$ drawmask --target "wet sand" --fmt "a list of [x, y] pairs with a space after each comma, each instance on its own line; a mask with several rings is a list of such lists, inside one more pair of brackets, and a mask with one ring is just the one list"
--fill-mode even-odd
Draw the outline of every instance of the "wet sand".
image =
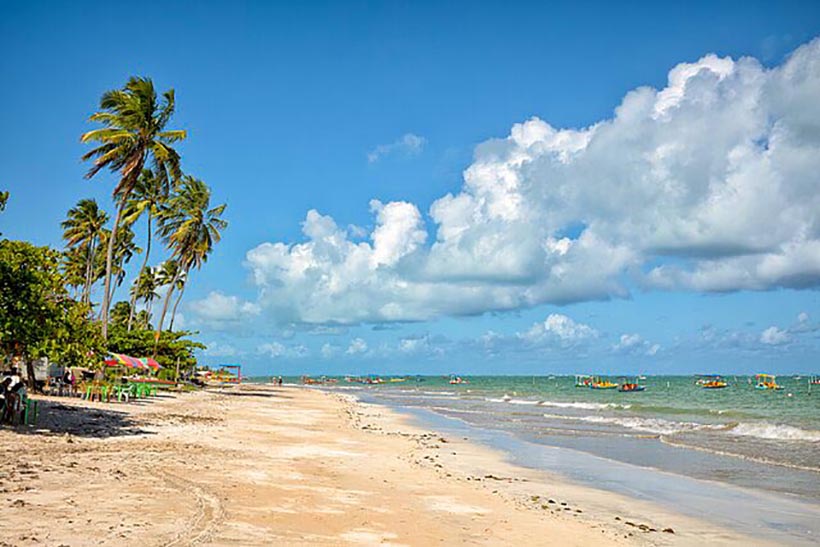
[[41, 398], [42, 415], [38, 427], [0, 430], [0, 545], [341, 545], [440, 545], [463, 544], [526, 545], [629, 545], [762, 544], [758, 541], [613, 493], [574, 485], [548, 474], [507, 464], [500, 452], [421, 428], [385, 407], [360, 403], [346, 396], [293, 387], [248, 385], [121, 404], [90, 403], [75, 399]]

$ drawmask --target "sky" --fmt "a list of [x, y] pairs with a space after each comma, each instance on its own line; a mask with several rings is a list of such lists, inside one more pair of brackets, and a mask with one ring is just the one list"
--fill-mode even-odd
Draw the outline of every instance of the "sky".
[[[62, 247], [60, 222], [77, 200], [92, 196], [112, 212], [113, 174], [85, 180], [80, 139], [103, 91], [120, 87], [132, 74], [151, 77], [158, 88], [176, 90], [177, 110], [171, 126], [189, 131], [181, 149], [184, 169], [212, 186], [214, 203], [227, 203], [228, 229], [203, 269], [192, 273], [177, 323], [209, 345], [199, 356], [203, 364], [242, 363], [246, 374], [449, 374], [819, 372], [820, 360], [820, 3], [814, 2], [291, 2], [145, 2], [136, 8], [125, 3], [1, 1], [0, 14], [0, 188], [12, 193], [0, 223], [2, 235]], [[135, 226], [143, 248], [145, 224]], [[129, 284], [142, 260], [132, 263]], [[166, 258], [152, 251], [152, 264]]]

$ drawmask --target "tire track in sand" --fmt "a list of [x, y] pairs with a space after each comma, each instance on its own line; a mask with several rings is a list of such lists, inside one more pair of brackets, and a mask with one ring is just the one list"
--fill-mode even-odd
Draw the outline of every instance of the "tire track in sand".
[[199, 486], [193, 482], [168, 472], [164, 472], [164, 479], [171, 486], [192, 496], [196, 499], [197, 509], [195, 514], [182, 532], [164, 545], [168, 547], [180, 545], [192, 545], [206, 542], [211, 539], [213, 535], [224, 520], [225, 515], [222, 504], [217, 496]]

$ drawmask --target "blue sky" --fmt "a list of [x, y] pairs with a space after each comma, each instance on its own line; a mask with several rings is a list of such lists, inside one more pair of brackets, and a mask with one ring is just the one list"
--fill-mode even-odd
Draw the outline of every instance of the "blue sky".
[[101, 94], [137, 73], [177, 92], [178, 111], [173, 124], [190, 132], [182, 148], [185, 169], [212, 185], [216, 200], [227, 202], [230, 227], [204, 270], [194, 273], [182, 307], [183, 323], [210, 344], [204, 362], [240, 361], [256, 373], [342, 372], [562, 372], [810, 371], [818, 368], [820, 323], [817, 208], [818, 116], [810, 101], [816, 80], [820, 8], [817, 2], [629, 3], [323, 3], [143, 3], [141, 14], [125, 4], [4, 2], [0, 6], [0, 160], [0, 187], [12, 191], [11, 203], [0, 219], [0, 233], [60, 246], [59, 220], [78, 199], [93, 196], [110, 207], [111, 176], [85, 181], [79, 139]]

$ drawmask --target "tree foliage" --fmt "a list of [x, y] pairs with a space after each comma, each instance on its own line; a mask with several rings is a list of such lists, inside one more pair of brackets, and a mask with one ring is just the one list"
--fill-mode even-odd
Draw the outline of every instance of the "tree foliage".
[[27, 363], [29, 382], [33, 387], [34, 381], [32, 359], [45, 355], [54, 358], [77, 362], [100, 350], [98, 328], [87, 320], [88, 306], [70, 299], [60, 269], [61, 253], [46, 247], [38, 247], [22, 241], [1, 240], [0, 245], [0, 348], [6, 358], [21, 358]]
[[90, 178], [104, 168], [120, 173], [120, 180], [112, 192], [118, 206], [107, 249], [104, 291], [101, 312], [103, 324], [103, 336], [107, 338], [107, 324], [111, 295], [111, 277], [114, 272], [114, 245], [125, 207], [141, 173], [147, 162], [151, 163], [154, 173], [166, 180], [178, 180], [181, 175], [179, 154], [172, 145], [186, 138], [186, 132], [182, 130], [166, 130], [175, 109], [175, 95], [173, 89], [162, 94], [162, 101], [158, 99], [152, 80], [148, 78], [131, 77], [123, 88], [105, 92], [100, 101], [100, 110], [91, 116], [89, 120], [104, 126], [82, 134], [81, 141], [85, 143], [93, 143], [97, 146], [81, 157], [85, 161], [92, 161], [92, 166], [85, 177]]

